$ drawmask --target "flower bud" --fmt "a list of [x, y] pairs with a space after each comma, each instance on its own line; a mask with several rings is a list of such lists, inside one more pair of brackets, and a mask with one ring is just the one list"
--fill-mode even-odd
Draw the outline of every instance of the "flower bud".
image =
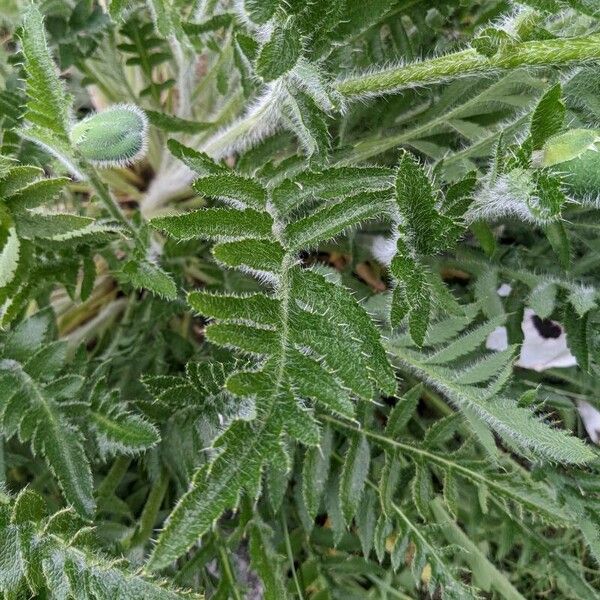
[[557, 173], [563, 176], [563, 180], [573, 194], [579, 196], [600, 195], [600, 131], [589, 129], [573, 129], [548, 140], [542, 150], [540, 166], [545, 167], [551, 167]]
[[146, 152], [148, 123], [146, 116], [142, 110], [135, 105], [117, 104], [99, 113], [88, 116], [73, 126], [70, 133], [71, 140], [76, 149], [91, 163], [101, 167], [125, 166], [142, 158]]

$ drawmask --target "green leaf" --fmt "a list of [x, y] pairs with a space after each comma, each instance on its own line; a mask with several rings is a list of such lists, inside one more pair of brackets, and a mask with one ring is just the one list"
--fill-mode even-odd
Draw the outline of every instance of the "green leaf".
[[579, 317], [583, 317], [592, 310], [597, 307], [597, 291], [592, 287], [585, 285], [569, 285], [569, 292], [568, 299]]
[[584, 371], [588, 371], [589, 365], [591, 340], [590, 333], [590, 325], [589, 314], [582, 316], [578, 316], [575, 311], [565, 307], [562, 322], [566, 331], [569, 349], [576, 358], [578, 366]]
[[508, 600], [524, 600], [524, 598], [513, 585], [505, 574], [496, 568], [485, 555], [448, 515], [445, 511], [439, 499], [435, 499], [431, 505], [435, 518], [442, 526], [442, 531], [450, 543], [456, 544], [464, 550], [464, 557], [475, 577], [475, 583], [482, 589], [489, 592], [492, 588]]
[[155, 446], [161, 439], [155, 426], [143, 417], [128, 410], [126, 404], [120, 399], [118, 391], [108, 392], [105, 388], [105, 382], [101, 379], [94, 387], [91, 393], [91, 425], [97, 436], [100, 450], [103, 455], [109, 454], [132, 454], [144, 451]]
[[208, 175], [195, 180], [193, 186], [196, 191], [204, 195], [220, 198], [234, 203], [259, 209], [264, 209], [266, 202], [266, 191], [261, 184], [254, 179], [247, 178], [232, 174]]
[[355, 518], [358, 530], [358, 535], [360, 539], [362, 552], [364, 557], [368, 558], [374, 543], [376, 520], [376, 510], [375, 510], [377, 499], [375, 493], [370, 488], [366, 488], [363, 501], [359, 510]]
[[565, 269], [570, 268], [571, 258], [571, 247], [567, 231], [562, 222], [556, 221], [549, 224], [548, 225], [545, 230], [546, 235], [554, 252], [558, 258], [561, 266]]
[[45, 345], [32, 355], [28, 359], [22, 366], [24, 371], [33, 378], [44, 381], [56, 376], [63, 367], [66, 359], [67, 351], [67, 343], [63, 340], [58, 340]]
[[24, 371], [21, 365], [10, 359], [0, 360], [0, 376], [8, 377], [14, 382], [13, 395], [5, 400], [4, 420], [5, 426], [18, 406], [19, 414], [17, 420], [20, 440], [31, 440], [34, 452], [43, 455], [51, 471], [57, 479], [66, 499], [82, 517], [91, 518], [96, 507], [92, 495], [92, 480], [89, 462], [84, 452], [82, 435], [67, 421], [55, 399], [49, 393], [49, 388], [45, 388]]
[[330, 146], [328, 128], [325, 114], [311, 97], [303, 92], [289, 93], [283, 105], [283, 115], [286, 125], [297, 137], [307, 157], [315, 157], [323, 158], [327, 155]]
[[591, 461], [595, 455], [583, 442], [561, 429], [553, 428], [535, 416], [531, 410], [519, 406], [517, 402], [498, 395], [490, 398], [480, 389], [453, 381], [455, 376], [452, 370], [437, 366], [442, 362], [453, 360], [463, 356], [483, 342], [488, 333], [495, 328], [489, 324], [485, 324], [460, 337], [432, 355], [424, 355], [394, 346], [393, 352], [416, 376], [425, 381], [457, 407], [471, 411], [499, 435], [520, 447], [528, 449], [541, 458], [566, 464], [581, 464]]
[[431, 306], [431, 294], [427, 277], [426, 268], [413, 259], [407, 252], [403, 242], [398, 239], [398, 252], [392, 260], [390, 267], [391, 272], [397, 280], [397, 284], [393, 291], [391, 309], [391, 322], [394, 327], [400, 325], [405, 316], [409, 314], [409, 331], [414, 342], [418, 345], [422, 345], [426, 336], [430, 318]]
[[135, 288], [146, 289], [157, 295], [166, 299], [173, 300], [177, 299], [177, 287], [170, 275], [163, 270], [158, 265], [145, 261], [131, 260], [123, 266], [122, 273], [125, 277]]
[[228, 266], [237, 268], [254, 273], [263, 275], [276, 274], [280, 272], [281, 267], [284, 254], [284, 250], [279, 242], [255, 239], [245, 239], [240, 241], [220, 243], [213, 246], [213, 255], [220, 262]]
[[148, 563], [148, 569], [155, 570], [163, 568], [180, 556], [208, 529], [224, 510], [235, 505], [240, 492], [247, 487], [254, 488], [254, 484], [259, 478], [264, 456], [274, 452], [279, 443], [278, 438], [270, 423], [264, 423], [255, 428], [249, 423], [237, 421], [216, 441], [219, 446], [227, 445], [228, 453], [220, 456], [212, 463], [209, 474], [207, 468], [202, 468], [195, 474], [189, 490], [179, 501], [168, 518]]
[[292, 250], [316, 246], [320, 242], [330, 239], [355, 226], [365, 221], [379, 217], [389, 209], [388, 199], [379, 192], [368, 192], [354, 196], [316, 211], [307, 217], [290, 224], [284, 229], [284, 237], [287, 247]]
[[10, 284], [13, 280], [18, 269], [20, 253], [20, 242], [15, 227], [10, 227], [7, 238], [0, 250], [0, 289]]
[[433, 488], [432, 476], [427, 465], [420, 462], [415, 462], [415, 474], [412, 487], [412, 497], [416, 508], [423, 519], [428, 520], [430, 513], [429, 503], [433, 498], [434, 493]]
[[600, 140], [597, 130], [579, 128], [577, 129], [571, 129], [559, 135], [554, 136], [548, 139], [545, 143], [542, 151], [541, 166], [546, 167], [550, 167], [576, 159], [580, 157], [588, 151], [595, 148], [595, 144]]
[[294, 292], [299, 300], [309, 306], [313, 306], [320, 312], [324, 314], [328, 311], [335, 311], [340, 317], [336, 325], [340, 328], [343, 335], [355, 341], [358, 351], [362, 356], [369, 376], [384, 394], [393, 395], [397, 387], [395, 374], [382, 347], [380, 334], [375, 327], [367, 313], [343, 287], [329, 282], [322, 275], [307, 269], [300, 271], [296, 270], [292, 272], [292, 283]]
[[438, 212], [432, 186], [424, 170], [411, 155], [405, 152], [401, 156], [398, 166], [396, 182], [396, 201], [400, 212], [405, 222], [400, 228], [401, 233], [405, 234], [408, 247], [416, 253], [426, 255], [439, 251], [445, 239], [454, 229], [454, 225], [452, 221]]
[[496, 249], [496, 242], [493, 231], [488, 224], [482, 221], [476, 221], [470, 224], [470, 228], [486, 255], [491, 257], [494, 253]]
[[565, 105], [562, 101], [562, 89], [560, 84], [556, 84], [546, 92], [538, 104], [533, 114], [531, 124], [530, 132], [533, 150], [538, 150], [542, 148], [548, 139], [561, 131], [566, 111]]
[[191, 292], [188, 296], [188, 301], [193, 309], [204, 316], [233, 321], [239, 320], [260, 325], [278, 325], [280, 318], [280, 301], [262, 294], [255, 294], [244, 296], [220, 295], [203, 292]]
[[283, 75], [293, 68], [300, 56], [302, 51], [302, 39], [298, 31], [296, 21], [294, 17], [290, 16], [284, 18], [275, 24], [269, 40], [262, 46], [256, 61], [256, 72], [266, 81], [271, 81]]
[[489, 269], [478, 277], [476, 282], [474, 291], [476, 299], [481, 305], [481, 309], [485, 316], [491, 319], [498, 317], [504, 313], [504, 309], [502, 301], [497, 292], [499, 286], [497, 269]]
[[251, 209], [239, 210], [220, 208], [209, 208], [174, 216], [158, 217], [151, 220], [151, 226], [164, 231], [176, 239], [184, 240], [198, 238], [220, 241], [238, 240], [247, 238], [260, 239], [267, 239], [271, 238], [272, 219], [268, 214]]
[[202, 176], [213, 174], [222, 174], [230, 172], [227, 168], [214, 162], [207, 154], [200, 152], [188, 147], [173, 139], [168, 139], [167, 146], [172, 155], [180, 160], [193, 171]]
[[416, 385], [403, 395], [398, 401], [388, 416], [385, 432], [391, 439], [399, 437], [403, 433], [404, 429], [413, 415], [416, 409], [423, 390], [422, 385]]
[[349, 447], [347, 451], [340, 480], [340, 501], [344, 518], [347, 523], [351, 522], [356, 513], [360, 503], [369, 471], [370, 463], [370, 449], [369, 444], [365, 436], [355, 435], [350, 438]]
[[320, 445], [307, 449], [304, 460], [302, 474], [302, 492], [306, 508], [310, 517], [313, 521], [317, 516], [321, 501], [329, 475], [330, 465], [330, 457], [332, 450], [333, 435], [330, 429], [326, 428], [322, 436]]
[[251, 326], [238, 324], [220, 323], [213, 323], [208, 326], [205, 331], [207, 339], [213, 343], [228, 348], [237, 348], [245, 352], [253, 354], [270, 356], [277, 353], [279, 346], [277, 333], [268, 329], [262, 329]]
[[489, 334], [498, 327], [503, 324], [506, 318], [504, 314], [487, 321], [481, 325], [469, 331], [429, 356], [425, 361], [429, 364], [442, 364], [456, 359], [472, 351], [482, 344]]
[[284, 216], [314, 198], [331, 199], [355, 195], [358, 189], [363, 192], [391, 189], [394, 183], [393, 173], [391, 169], [380, 167], [332, 167], [319, 171], [307, 171], [300, 174], [291, 179], [286, 179], [272, 190], [272, 201], [279, 212]]
[[[393, 326], [398, 326], [408, 314], [408, 331], [416, 345], [422, 345], [426, 337], [432, 309], [432, 293], [429, 282], [431, 278], [426, 265], [422, 264], [421, 255], [426, 257], [448, 247], [462, 230], [452, 219], [438, 210], [436, 195], [427, 175], [415, 159], [405, 152], [401, 156], [396, 175], [396, 202], [402, 219], [398, 229], [400, 236], [397, 242], [397, 254], [392, 260], [390, 269], [397, 282], [393, 293], [390, 317]], [[459, 209], [464, 195], [467, 199], [473, 182], [468, 181], [466, 187], [460, 186], [451, 189], [447, 198], [447, 209], [461, 215], [469, 204]]]
[[0, 177], [0, 196], [4, 199], [11, 197], [17, 193], [26, 186], [40, 179], [43, 175], [43, 170], [38, 167], [27, 165], [19, 165], [10, 167], [7, 172]]
[[51, 338], [54, 323], [52, 310], [46, 309], [35, 313], [34, 315], [18, 324], [8, 335], [4, 343], [3, 356], [10, 359], [24, 363]]
[[18, 527], [11, 525], [3, 525], [0, 529], [2, 534], [0, 537], [0, 591], [4, 593], [9, 593], [16, 594], [25, 576], [26, 570], [26, 563], [21, 551], [21, 541]]
[[279, 5], [279, 0], [244, 0], [244, 6], [247, 11], [254, 22], [260, 24], [264, 24], [272, 18]]
[[510, 346], [505, 350], [492, 353], [486, 355], [481, 359], [462, 370], [456, 372], [454, 376], [455, 381], [463, 385], [470, 385], [488, 381], [503, 371], [507, 366], [512, 364], [516, 351], [516, 346]]
[[546, 319], [550, 317], [554, 310], [558, 288], [552, 281], [543, 281], [532, 290], [529, 297], [529, 305], [534, 312], [542, 319]]
[[508, 46], [516, 41], [507, 33], [503, 30], [492, 27], [486, 27], [472, 40], [471, 45], [481, 54], [488, 57], [491, 57], [495, 54], [502, 48]]
[[340, 505], [340, 499], [339, 478], [336, 471], [329, 479], [326, 488], [324, 500], [328, 518], [331, 528], [333, 536], [333, 546], [337, 547], [341, 541], [345, 530], [345, 525], [343, 514]]
[[144, 110], [150, 124], [169, 133], [179, 132], [192, 134], [202, 132], [214, 127], [214, 123], [206, 122], [201, 122], [184, 119], [176, 116], [151, 110]]
[[11, 520], [0, 521], [0, 590], [10, 599], [42, 593], [49, 596], [67, 598], [86, 598], [91, 594], [98, 600], [141, 598], [149, 600], [200, 600], [200, 596], [167, 585], [165, 581], [155, 581], [146, 575], [129, 568], [123, 562], [119, 564], [96, 550], [92, 550], [86, 542], [90, 532], [68, 511], [61, 511], [45, 519], [42, 513], [45, 503], [34, 491], [27, 491], [29, 504], [34, 503], [37, 508], [33, 511], [23, 511], [24, 494], [22, 494], [13, 502]]
[[82, 230], [94, 223], [94, 219], [77, 215], [67, 214], [37, 214], [28, 212], [18, 215], [16, 220], [18, 233], [21, 237], [29, 239], [36, 238], [50, 240], [59, 240], [74, 237]]
[[211, 32], [227, 27], [234, 21], [234, 15], [231, 13], [220, 13], [200, 23], [194, 22], [184, 22], [182, 25], [185, 32], [189, 35], [199, 35], [204, 33]]
[[26, 184], [14, 191], [8, 196], [7, 203], [11, 209], [30, 209], [35, 208], [43, 204], [53, 201], [62, 190], [69, 180], [65, 178], [49, 178], [35, 181]]
[[290, 373], [293, 377], [292, 388], [299, 397], [312, 398], [321, 404], [325, 408], [332, 412], [351, 418], [354, 414], [354, 405], [349, 391], [336, 376], [333, 372], [327, 370], [325, 366], [314, 359], [300, 352], [291, 350], [287, 358]]
[[282, 561], [279, 556], [275, 553], [272, 542], [272, 531], [262, 521], [259, 517], [255, 517], [248, 527], [249, 537], [249, 551], [252, 565], [259, 575], [264, 587], [264, 600], [284, 600], [288, 597], [278, 563]]
[[110, 0], [109, 11], [111, 18], [115, 21], [122, 18], [122, 14], [125, 9], [127, 4], [128, 4], [129, 0]]
[[39, 10], [34, 4], [30, 4], [25, 11], [23, 20], [22, 37], [23, 53], [25, 57], [25, 67], [27, 74], [27, 89], [28, 99], [25, 119], [43, 129], [48, 129], [62, 141], [67, 142], [71, 121], [71, 110], [72, 98], [66, 94], [63, 84], [58, 77], [57, 69], [48, 50], [42, 15]]

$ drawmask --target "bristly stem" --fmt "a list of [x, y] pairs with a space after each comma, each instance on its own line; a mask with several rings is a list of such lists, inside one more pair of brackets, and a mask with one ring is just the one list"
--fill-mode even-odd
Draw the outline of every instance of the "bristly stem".
[[512, 69], [528, 66], [547, 66], [586, 62], [600, 58], [600, 34], [548, 40], [539, 40], [512, 44], [507, 46], [491, 57], [484, 56], [473, 49], [469, 49], [422, 61], [379, 71], [356, 75], [340, 81], [336, 85], [338, 91], [347, 98], [391, 93], [407, 88], [444, 81], [457, 77], [480, 72]]
[[111, 216], [126, 228], [128, 232], [132, 234], [134, 238], [137, 238], [137, 233], [135, 229], [126, 217], [107, 187], [101, 179], [95, 169], [88, 165], [84, 165], [84, 172], [90, 184]]
[[113, 495], [122, 479], [129, 467], [132, 461], [128, 456], [119, 456], [113, 463], [107, 474], [98, 487], [96, 493], [97, 497], [109, 497]]
[[126, 547], [131, 548], [143, 545], [151, 537], [158, 514], [168, 488], [169, 478], [167, 471], [163, 468], [157, 481], [153, 482], [152, 486], [145, 505], [136, 531], [126, 543]]
[[294, 558], [293, 551], [291, 545], [289, 533], [287, 525], [287, 519], [286, 515], [285, 510], [281, 510], [281, 519], [284, 536], [286, 551], [288, 555], [288, 558], [292, 575], [298, 596], [300, 600], [304, 600], [302, 589], [299, 581], [294, 563]]

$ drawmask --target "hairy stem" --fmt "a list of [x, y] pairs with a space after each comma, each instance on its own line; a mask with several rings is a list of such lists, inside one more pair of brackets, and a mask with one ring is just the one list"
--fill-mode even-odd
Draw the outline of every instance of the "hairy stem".
[[0, 435], [0, 487], [4, 486], [6, 482], [6, 464], [5, 459], [4, 442], [5, 444], [4, 436]]
[[469, 49], [426, 60], [379, 71], [355, 75], [337, 83], [337, 90], [347, 98], [390, 93], [406, 88], [439, 82], [458, 77], [480, 72], [513, 69], [525, 66], [544, 66], [586, 62], [600, 58], [600, 33], [594, 35], [519, 43], [508, 46], [489, 58], [480, 54], [474, 49]]
[[163, 469], [158, 480], [154, 482], [152, 486], [142, 513], [138, 527], [126, 546], [130, 548], [143, 545], [151, 537], [158, 514], [168, 488], [169, 480], [167, 471]]
[[229, 583], [230, 591], [234, 599], [235, 600], [242, 600], [239, 594], [236, 577], [233, 572], [229, 557], [228, 549], [224, 545], [218, 538], [215, 538], [218, 550], [220, 566], [222, 575]]
[[126, 473], [132, 461], [128, 456], [121, 456], [116, 458], [107, 474], [97, 489], [96, 494], [97, 497], [109, 497], [113, 495], [122, 479]]
[[255, 140], [260, 138], [276, 128], [277, 124], [278, 106], [282, 96], [282, 90], [280, 86], [274, 85], [268, 88], [262, 97], [258, 99], [255, 105], [241, 118], [223, 130], [217, 133], [203, 144], [202, 150], [215, 159], [221, 158], [229, 152], [236, 151], [242, 151], [251, 146]]
[[112, 217], [121, 224], [135, 237], [137, 237], [137, 233], [124, 214], [106, 185], [102, 181], [94, 168], [90, 166], [86, 165], [84, 170], [90, 184], [100, 199], [111, 216]]
[[[534, 513], [544, 509], [534, 501], [514, 493], [510, 486], [505, 484], [501, 479], [496, 479], [483, 470], [474, 468], [468, 465], [464, 465], [450, 455], [445, 455], [418, 445], [398, 441], [382, 434], [329, 415], [320, 415], [321, 419], [330, 423], [335, 427], [362, 434], [384, 449], [396, 451], [400, 453], [450, 471], [461, 477], [478, 485], [482, 485], [493, 491], [497, 492], [500, 497], [510, 497], [528, 508]], [[545, 515], [559, 525], [556, 512], [549, 512]], [[562, 526], [569, 520], [567, 514], [561, 515], [563, 519]], [[513, 460], [511, 464], [519, 466]]]
[[294, 563], [294, 556], [291, 545], [290, 538], [287, 525], [287, 517], [284, 509], [281, 513], [281, 520], [284, 536], [286, 551], [287, 553], [291, 571], [298, 597], [300, 600], [304, 600], [302, 589], [299, 581]]

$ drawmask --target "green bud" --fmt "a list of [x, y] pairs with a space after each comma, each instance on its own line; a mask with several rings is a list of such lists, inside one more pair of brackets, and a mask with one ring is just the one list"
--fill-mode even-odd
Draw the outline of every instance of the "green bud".
[[548, 140], [541, 152], [539, 167], [551, 167], [554, 172], [561, 175], [570, 192], [576, 196], [584, 196], [589, 195], [598, 196], [600, 192], [600, 131], [588, 129], [573, 129]]
[[542, 150], [541, 161], [540, 167], [549, 167], [570, 161], [583, 155], [586, 151], [595, 149], [595, 144], [600, 141], [600, 132], [588, 129], [573, 129], [551, 138], [547, 141]]
[[146, 152], [148, 123], [146, 116], [142, 110], [134, 105], [117, 104], [99, 113], [88, 116], [73, 126], [70, 133], [72, 143], [87, 160], [100, 167], [126, 166], [142, 158]]

